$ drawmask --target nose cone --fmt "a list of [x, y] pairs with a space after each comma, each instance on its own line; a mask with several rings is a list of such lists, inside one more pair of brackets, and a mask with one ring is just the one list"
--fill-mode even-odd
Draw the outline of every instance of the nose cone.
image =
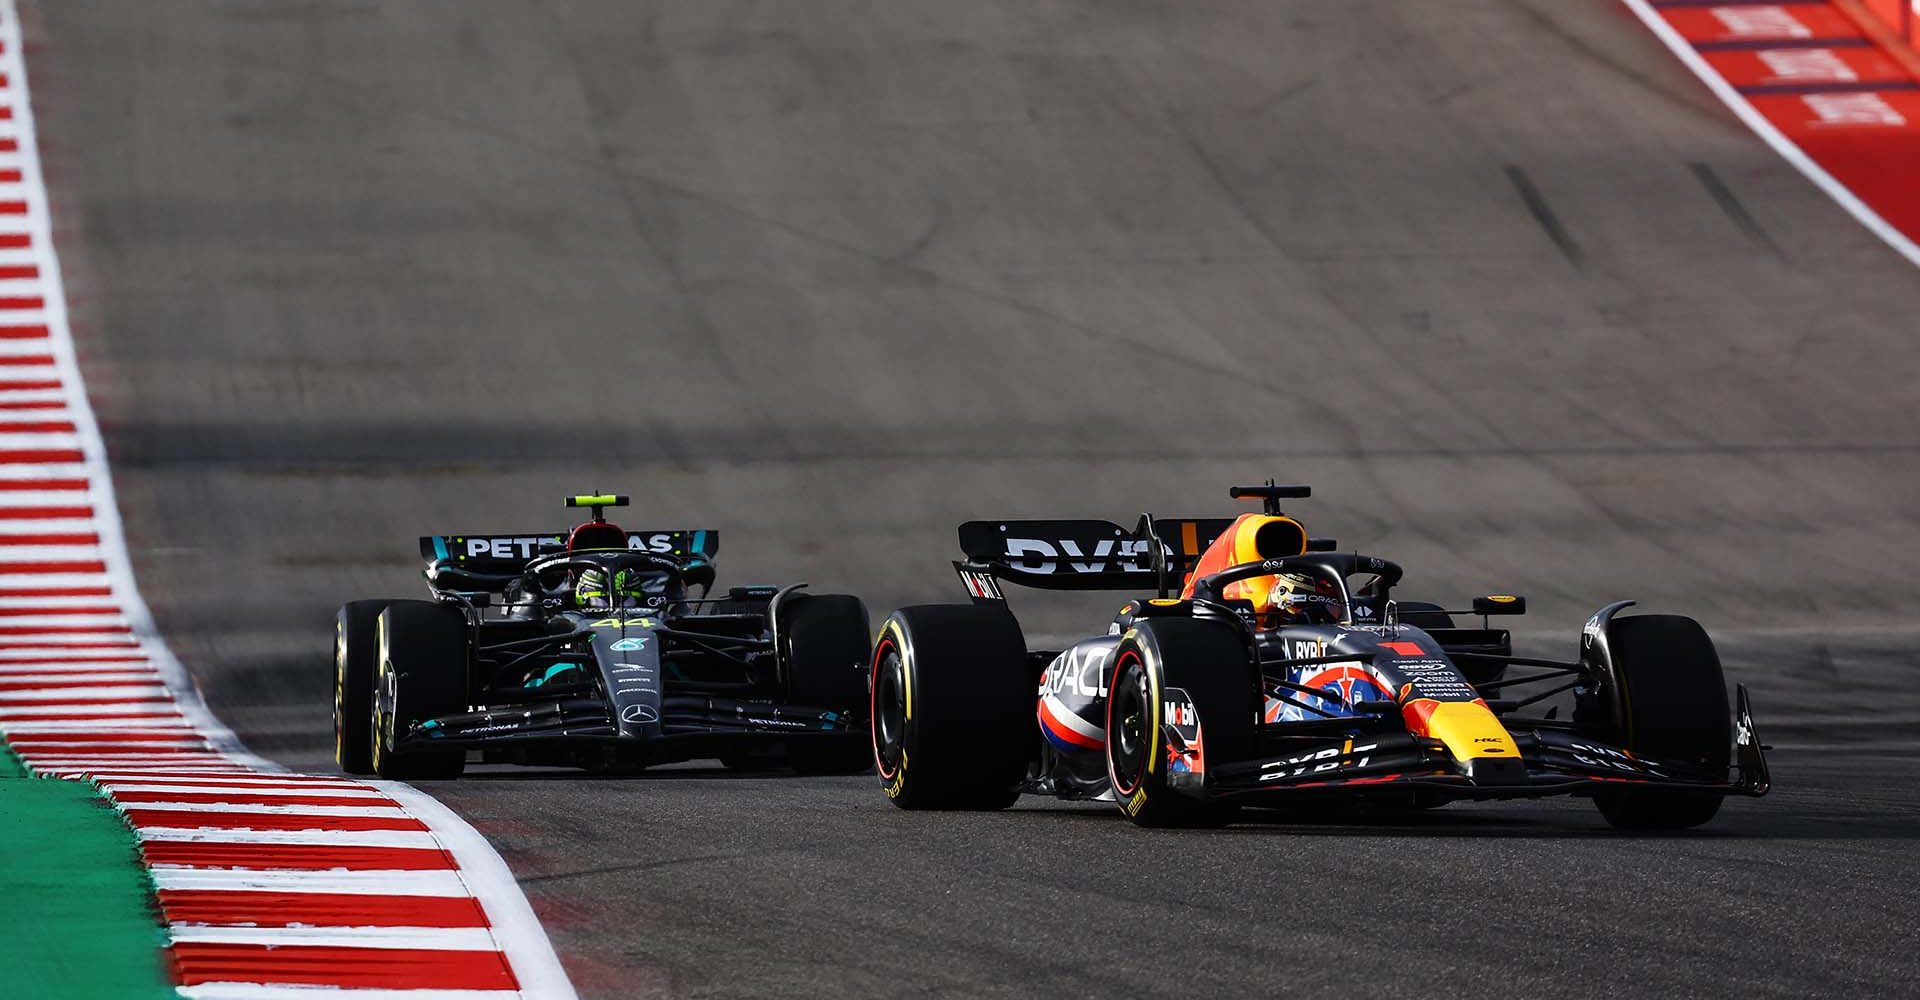
[[1526, 781], [1526, 769], [1513, 738], [1482, 700], [1441, 702], [1428, 699], [1416, 699], [1405, 704], [1403, 711], [1410, 732], [1439, 740], [1445, 744], [1458, 769], [1476, 784], [1514, 784]]

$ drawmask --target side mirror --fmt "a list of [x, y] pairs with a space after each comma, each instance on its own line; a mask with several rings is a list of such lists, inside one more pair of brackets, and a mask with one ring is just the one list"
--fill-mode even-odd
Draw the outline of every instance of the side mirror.
[[1473, 613], [1485, 616], [1512, 615], [1521, 615], [1526, 613], [1526, 600], [1523, 596], [1511, 595], [1491, 595], [1474, 598], [1472, 604]]
[[1314, 537], [1307, 540], [1306, 552], [1330, 552], [1337, 551], [1338, 547], [1337, 540], [1330, 538]]

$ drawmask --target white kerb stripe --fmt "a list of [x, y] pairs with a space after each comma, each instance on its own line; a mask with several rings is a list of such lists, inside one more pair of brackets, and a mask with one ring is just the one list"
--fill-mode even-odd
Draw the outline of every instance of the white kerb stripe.
[[[0, 545], [0, 561], [11, 562], [41, 562], [100, 561], [104, 557], [96, 544], [70, 544], [66, 545]], [[31, 579], [30, 575], [20, 574], [16, 577], [22, 580]]]
[[370, 805], [361, 806], [269, 805], [240, 802], [139, 802], [126, 804], [125, 808], [168, 812], [263, 815], [288, 815], [318, 817], [347, 817], [393, 819], [411, 818], [406, 811], [398, 807]]
[[59, 737], [80, 738], [92, 734], [178, 732], [180, 736], [192, 735], [198, 738], [198, 734], [179, 717], [150, 720], [143, 723], [139, 720], [126, 720], [74, 722], [16, 722], [0, 723], [0, 732], [43, 739]]
[[431, 833], [424, 831], [330, 831], [233, 830], [150, 827], [135, 830], [142, 841], [245, 844], [271, 844], [313, 846], [436, 849], [440, 846]]
[[[372, 787], [364, 783], [338, 777], [316, 778], [290, 773], [260, 774], [203, 776], [183, 775], [167, 778], [167, 783], [179, 785], [229, 785], [328, 789], [332, 788], [367, 789]], [[121, 774], [104, 771], [95, 777], [102, 785], [111, 785], [117, 782], [151, 782], [153, 777], [143, 774]]]
[[212, 869], [157, 869], [153, 872], [156, 888], [163, 890], [211, 890], [437, 897], [466, 897], [471, 895], [456, 871], [379, 871], [271, 872]]
[[[104, 651], [97, 649], [72, 649], [68, 652], [57, 649], [0, 649], [0, 663], [9, 666], [47, 666], [41, 662], [25, 664], [16, 660], [49, 660], [58, 664], [62, 662], [107, 662], [99, 656], [146, 656], [144, 649], [111, 649]], [[41, 581], [38, 576], [18, 578], [33, 584]], [[63, 587], [64, 583], [47, 583], [52, 587]]]
[[12, 691], [0, 692], [0, 703], [13, 703], [67, 699], [85, 701], [112, 699], [143, 698], [164, 698], [170, 693], [166, 687], [156, 686], [71, 687], [67, 688], [51, 686], [31, 691]]
[[[31, 490], [23, 489], [0, 491], [0, 508], [91, 505], [90, 492], [84, 489], [59, 489]], [[18, 411], [0, 411], [22, 419], [46, 420], [65, 419], [57, 410], [22, 410]]]
[[373, 789], [348, 787], [283, 786], [277, 787], [223, 788], [174, 783], [130, 783], [102, 781], [98, 783], [111, 794], [136, 793], [180, 793], [203, 794], [218, 792], [239, 795], [268, 797], [279, 796], [321, 796], [351, 798], [370, 798], [388, 801], [384, 794]]
[[[39, 682], [42, 686], [108, 682], [123, 684], [157, 685], [163, 683], [156, 672], [151, 670], [122, 670], [109, 672], [97, 671], [67, 671], [41, 676], [35, 676], [29, 673], [10, 673], [0, 670], [0, 684], [21, 685]], [[22, 686], [19, 690], [31, 690]]]
[[168, 927], [173, 941], [282, 947], [291, 946], [318, 946], [381, 949], [404, 949], [498, 951], [498, 946], [488, 928], [379, 927], [270, 927], [224, 926], [175, 923]]
[[6, 720], [21, 720], [48, 721], [72, 719], [85, 715], [140, 717], [164, 716], [179, 717], [174, 701], [158, 700], [107, 705], [28, 705], [0, 706], [0, 725]]
[[355, 988], [350, 990], [331, 987], [289, 986], [234, 982], [215, 982], [176, 988], [176, 993], [185, 1000], [531, 1000], [535, 997], [572, 998], [571, 986], [564, 994], [541, 994], [511, 990], [440, 990], [436, 989], [400, 990]]

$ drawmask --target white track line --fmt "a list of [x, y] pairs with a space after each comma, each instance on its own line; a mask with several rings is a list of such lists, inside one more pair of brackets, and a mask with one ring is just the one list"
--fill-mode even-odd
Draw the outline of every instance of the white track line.
[[1725, 104], [1779, 155], [1817, 186], [1864, 226], [1912, 264], [1920, 268], [1920, 246], [1887, 222], [1796, 145], [1717, 72], [1705, 58], [1645, 0], [1623, 0], [1627, 7]]

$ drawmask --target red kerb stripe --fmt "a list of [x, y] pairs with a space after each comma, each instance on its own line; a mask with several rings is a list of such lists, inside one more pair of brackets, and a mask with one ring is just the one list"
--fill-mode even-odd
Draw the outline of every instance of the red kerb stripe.
[[[93, 512], [91, 506], [34, 506], [30, 507], [0, 507], [0, 520], [30, 520], [76, 518], [90, 518]], [[73, 424], [62, 422], [25, 424], [0, 424], [0, 432], [16, 432], [26, 428], [36, 431], [73, 430]]]
[[81, 478], [51, 478], [47, 479], [23, 480], [0, 480], [0, 492], [12, 491], [61, 490], [85, 490], [89, 488], [88, 480]]
[[16, 450], [0, 450], [0, 464], [35, 464], [73, 462], [78, 462], [84, 459], [83, 453], [77, 449], [18, 449]]
[[103, 573], [105, 569], [103, 561], [50, 561], [0, 562], [0, 575], [31, 574], [70, 574]]
[[[88, 662], [111, 663], [146, 663], [149, 659], [144, 655], [89, 655], [85, 656], [65, 655], [47, 655], [0, 659], [0, 666], [11, 664], [40, 664], [65, 663], [81, 660]], [[0, 593], [15, 593], [10, 591]]]
[[241, 982], [375, 988], [399, 990], [514, 990], [518, 985], [502, 954], [494, 951], [363, 948], [294, 945], [270, 946], [183, 941], [171, 945], [173, 964], [183, 987], [212, 982]]
[[167, 923], [245, 924], [274, 927], [302, 924], [313, 926], [405, 926], [449, 928], [489, 926], [478, 901], [469, 897], [389, 896], [361, 894], [310, 893], [228, 890], [160, 890], [156, 896]]
[[[0, 680], [0, 691], [14, 691], [31, 690], [48, 687], [71, 688], [87, 688], [123, 686], [142, 683], [142, 681], [114, 680], [96, 680], [62, 681], [57, 674], [44, 674], [28, 679], [20, 679], [10, 676]], [[148, 678], [147, 683], [157, 683], [158, 674], [133, 675]]]
[[55, 635], [90, 634], [99, 633], [129, 633], [133, 630], [130, 625], [102, 625], [69, 625], [57, 626], [35, 625], [0, 625], [0, 636]]
[[[97, 532], [48, 532], [21, 534], [0, 534], [0, 545], [89, 545], [98, 544], [99, 538]], [[0, 452], [0, 456], [4, 456], [7, 452]]]

